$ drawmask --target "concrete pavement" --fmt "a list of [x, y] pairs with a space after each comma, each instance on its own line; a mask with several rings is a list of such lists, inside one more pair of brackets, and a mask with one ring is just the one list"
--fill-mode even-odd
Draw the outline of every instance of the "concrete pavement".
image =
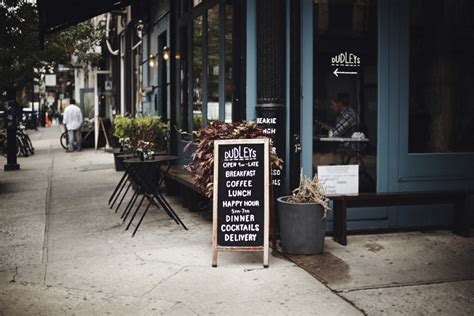
[[219, 269], [211, 268], [211, 224], [199, 215], [181, 208], [179, 203], [172, 204], [190, 230], [185, 231], [157, 209], [151, 210], [134, 239], [129, 231], [125, 231], [118, 214], [107, 208], [108, 197], [122, 175], [113, 169], [113, 155], [101, 151], [85, 150], [79, 153], [65, 153], [59, 146], [59, 130], [55, 127], [30, 133], [37, 153], [32, 157], [18, 159], [22, 169], [17, 172], [0, 172], [0, 233], [2, 237], [0, 244], [0, 310], [2, 315], [32, 314], [51, 315], [57, 314], [176, 315], [228, 314], [232, 315], [253, 314], [310, 314], [359, 315], [360, 311], [296, 265], [286, 259], [271, 257], [269, 269], [262, 269], [261, 255], [246, 253], [225, 253], [219, 255]]
[[134, 238], [125, 230], [119, 216], [107, 207], [107, 199], [122, 174], [114, 171], [112, 155], [101, 151], [85, 150], [79, 153], [65, 153], [59, 146], [59, 130], [55, 127], [30, 133], [37, 152], [34, 157], [18, 159], [22, 170], [0, 174], [0, 315], [110, 314], [115, 315], [248, 315], [344, 315], [417, 314], [474, 315], [474, 239], [459, 238], [446, 231], [439, 232], [357, 236], [349, 236], [349, 246], [343, 247], [326, 238], [326, 252], [320, 256], [290, 257], [293, 262], [281, 256], [270, 256], [270, 269], [262, 269], [261, 255], [248, 253], [219, 253], [219, 268], [211, 269], [211, 223], [198, 214], [182, 208], [175, 198], [170, 198], [174, 208], [190, 230], [183, 230], [157, 209], [151, 210]]

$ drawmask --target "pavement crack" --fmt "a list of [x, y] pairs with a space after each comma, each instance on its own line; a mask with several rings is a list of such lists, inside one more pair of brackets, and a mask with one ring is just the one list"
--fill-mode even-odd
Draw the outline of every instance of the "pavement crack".
[[470, 281], [474, 281], [474, 278], [460, 278], [458, 279], [435, 280], [431, 281], [424, 281], [408, 283], [387, 284], [376, 286], [369, 286], [349, 289], [345, 289], [333, 290], [337, 293], [343, 294], [353, 292], [373, 290], [393, 288], [401, 288], [417, 286], [426, 286], [440, 284], [454, 283], [459, 282]]
[[43, 247], [42, 258], [41, 262], [44, 263], [43, 284], [46, 284], [47, 271], [48, 261], [48, 251], [49, 237], [49, 233], [50, 225], [49, 227], [50, 213], [51, 204], [52, 182], [52, 177], [54, 162], [54, 152], [52, 152], [52, 143], [49, 148], [49, 152], [51, 155], [51, 163], [49, 167], [47, 180], [48, 184], [46, 193], [45, 206], [45, 227], [44, 232]]
[[173, 273], [162, 279], [149, 290], [145, 292], [140, 296], [143, 297], [144, 297], [153, 291], [159, 286], [165, 282], [171, 279], [178, 274], [184, 270], [184, 269], [190, 267], [188, 266], [183, 266]]
[[16, 278], [18, 274], [18, 268], [19, 267], [15, 266], [15, 271], [12, 277], [12, 279], [8, 282], [10, 283], [14, 283], [16, 282]]

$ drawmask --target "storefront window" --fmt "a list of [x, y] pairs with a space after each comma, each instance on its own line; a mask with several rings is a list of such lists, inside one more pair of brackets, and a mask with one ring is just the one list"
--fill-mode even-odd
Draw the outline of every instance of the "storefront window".
[[412, 1], [410, 17], [410, 88], [409, 121], [409, 153], [474, 152], [474, 60], [472, 56], [472, 45], [474, 41], [474, 21], [472, 17], [474, 10], [474, 1], [466, 1], [439, 0], [435, 1]]
[[[180, 60], [181, 70], [180, 94], [181, 100], [181, 129], [186, 130], [197, 130], [212, 121], [218, 120], [228, 122], [232, 122], [234, 92], [233, 71], [234, 64], [233, 37], [235, 29], [234, 10], [231, 0], [221, 0], [219, 1], [199, 1], [187, 2], [193, 5], [187, 13], [182, 12], [178, 22], [180, 26], [179, 30], [180, 48], [182, 55]], [[190, 47], [190, 61], [186, 61], [186, 56], [184, 51], [186, 47]], [[188, 98], [189, 104], [187, 108], [185, 102], [186, 98], [185, 94], [189, 94]], [[186, 75], [186, 63], [189, 64], [189, 71]], [[187, 90], [187, 81], [192, 86]], [[187, 39], [187, 31], [191, 37]], [[243, 81], [240, 85], [246, 85]], [[198, 3], [199, 7], [194, 8]]]
[[192, 43], [192, 69], [193, 87], [192, 85], [193, 95], [192, 99], [193, 101], [193, 129], [196, 130], [203, 126], [203, 114], [202, 110], [203, 102], [203, 54], [202, 35], [203, 25], [202, 27], [203, 20], [203, 16], [198, 16], [193, 20], [192, 27], [193, 32]]
[[377, 103], [377, 0], [319, 0], [314, 5], [314, 78], [313, 82], [314, 140], [313, 167], [329, 165], [359, 164], [359, 192], [373, 192], [376, 188]]
[[179, 94], [180, 98], [180, 110], [181, 122], [180, 126], [182, 129], [187, 131], [189, 126], [188, 117], [188, 105], [189, 107], [188, 100], [188, 44], [187, 27], [185, 26], [180, 28], [180, 37], [178, 54], [179, 58], [179, 84], [180, 90]]
[[208, 121], [219, 120], [219, 5], [216, 5], [208, 10], [208, 94], [207, 115]]
[[227, 4], [225, 8], [226, 17], [225, 21], [225, 122], [232, 122], [232, 110], [233, 90], [232, 59], [233, 53], [232, 48], [233, 14], [233, 9], [232, 5]]

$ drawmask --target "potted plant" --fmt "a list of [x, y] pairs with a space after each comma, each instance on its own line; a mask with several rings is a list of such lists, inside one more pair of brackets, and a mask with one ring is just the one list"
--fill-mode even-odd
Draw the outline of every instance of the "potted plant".
[[324, 246], [324, 240], [326, 229], [326, 219], [329, 208], [329, 199], [325, 196], [324, 191], [316, 175], [312, 179], [304, 176], [303, 172], [301, 172], [301, 178], [299, 186], [294, 190], [292, 195], [277, 198], [277, 207], [280, 229], [280, 236], [283, 252], [290, 254], [296, 254], [305, 255], [322, 253]]
[[114, 136], [119, 138], [120, 147], [114, 150], [115, 165], [117, 171], [124, 171], [122, 161], [124, 157], [124, 154], [131, 153], [144, 157], [143, 153], [148, 156], [151, 152], [151, 156], [156, 152], [166, 152], [167, 148], [168, 124], [162, 121], [159, 116], [139, 116], [135, 117], [118, 115], [114, 121]]
[[[266, 137], [264, 133], [263, 127], [254, 122], [240, 122], [228, 123], [213, 121], [206, 127], [194, 132], [194, 140], [189, 142], [183, 150], [188, 150], [195, 144], [195, 149], [191, 156], [191, 163], [185, 166], [185, 169], [190, 172], [196, 186], [206, 197], [211, 198], [213, 189], [214, 151], [214, 140], [227, 139], [247, 139], [262, 138]], [[272, 163], [279, 167], [282, 165], [282, 160], [277, 157], [273, 151], [270, 155]]]
[[124, 171], [124, 167], [122, 163], [122, 159], [118, 156], [132, 152], [132, 141], [134, 125], [132, 117], [128, 116], [117, 115], [114, 120], [114, 130], [113, 135], [119, 139], [119, 147], [113, 149], [115, 167], [116, 171]]
[[168, 124], [162, 121], [160, 116], [137, 116], [134, 120], [133, 129], [132, 129], [134, 133], [132, 145], [136, 150], [139, 146], [143, 147], [143, 143], [148, 143], [148, 150], [161, 153], [165, 153], [167, 150], [167, 140], [169, 129]]
[[148, 160], [153, 159], [155, 153], [154, 149], [155, 145], [152, 143], [141, 140], [138, 142], [137, 149], [137, 153], [141, 160]]

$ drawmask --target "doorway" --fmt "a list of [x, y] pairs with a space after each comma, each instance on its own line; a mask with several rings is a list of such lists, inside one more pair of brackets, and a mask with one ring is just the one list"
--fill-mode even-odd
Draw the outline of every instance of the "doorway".
[[[377, 1], [327, 0], [313, 3], [314, 22], [313, 27], [313, 153], [313, 169], [315, 173], [318, 166], [333, 165], [359, 165], [359, 192], [376, 192], [377, 131], [377, 99], [378, 79], [377, 75], [378, 45], [378, 18]], [[361, 140], [356, 142], [356, 135]]]

